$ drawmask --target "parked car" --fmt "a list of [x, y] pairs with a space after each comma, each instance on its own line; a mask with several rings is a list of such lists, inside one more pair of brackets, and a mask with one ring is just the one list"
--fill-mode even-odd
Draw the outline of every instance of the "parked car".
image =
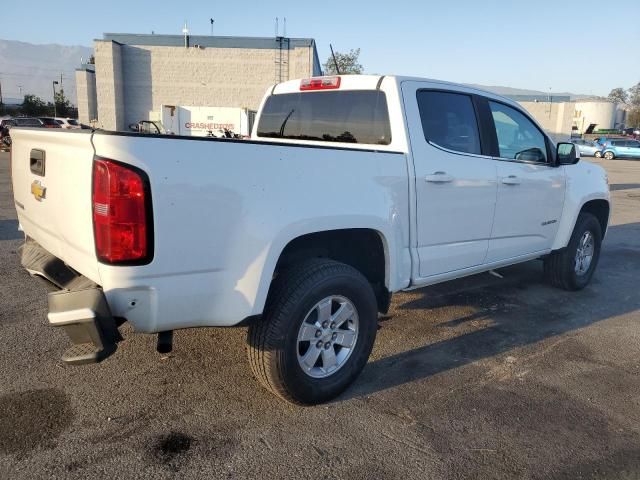
[[56, 117], [55, 116], [55, 120], [60, 124], [62, 128], [67, 129], [79, 129], [82, 127], [81, 126], [77, 119], [68, 118]]
[[631, 128], [627, 128], [623, 131], [625, 135], [633, 135], [637, 136], [640, 135], [640, 127], [629, 127]]
[[55, 118], [49, 117], [39, 117], [39, 118], [42, 122], [45, 128], [62, 128], [62, 126], [59, 121]]
[[43, 127], [44, 125], [42, 121], [38, 118], [26, 117], [14, 117], [16, 118], [4, 119], [2, 121], [0, 131], [0, 136], [2, 144], [5, 148], [10, 148], [12, 143], [10, 132], [11, 128], [16, 126], [23, 127]]
[[9, 126], [26, 127], [43, 127], [44, 123], [39, 118], [31, 117], [13, 117], [9, 122]]
[[569, 141], [574, 144], [580, 153], [581, 156], [595, 156], [599, 158], [600, 152], [601, 149], [599, 145], [592, 141], [585, 140], [581, 139], [570, 139]]
[[9, 132], [9, 124], [12, 119], [7, 119], [9, 118], [0, 120], [0, 149], [5, 148], [5, 149], [10, 147], [11, 143]]
[[158, 333], [159, 351], [169, 351], [173, 330], [192, 327], [248, 325], [248, 359], [255, 376], [270, 392], [295, 403], [312, 404], [330, 400], [348, 387], [365, 367], [376, 337], [379, 312], [387, 312], [393, 292], [408, 290], [535, 259], [543, 259], [546, 278], [553, 285], [569, 290], [581, 290], [592, 280], [609, 220], [610, 204], [606, 171], [600, 166], [581, 160], [573, 143], [554, 144], [535, 120], [517, 102], [467, 86], [414, 78], [348, 75], [289, 81], [268, 88], [250, 140], [141, 135], [131, 132], [86, 131], [82, 132], [15, 130], [12, 177], [17, 217], [26, 236], [21, 263], [30, 273], [41, 275], [61, 290], [49, 294], [49, 324], [66, 330], [73, 345], [62, 357], [69, 364], [94, 363], [115, 353], [119, 339], [118, 325], [127, 320], [137, 332]]
[[617, 158], [640, 158], [640, 141], [636, 140], [631, 140], [618, 139], [607, 141], [602, 147], [601, 154], [605, 159], [610, 160]]

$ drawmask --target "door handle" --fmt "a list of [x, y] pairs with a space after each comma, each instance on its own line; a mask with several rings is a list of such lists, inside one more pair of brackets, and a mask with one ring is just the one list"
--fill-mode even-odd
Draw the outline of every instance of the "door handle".
[[502, 183], [508, 185], [518, 185], [522, 182], [518, 178], [518, 177], [514, 175], [510, 175], [507, 177], [503, 177], [502, 179]]
[[425, 181], [432, 183], [446, 183], [451, 182], [453, 181], [453, 177], [442, 171], [437, 171], [432, 174], [425, 177]]

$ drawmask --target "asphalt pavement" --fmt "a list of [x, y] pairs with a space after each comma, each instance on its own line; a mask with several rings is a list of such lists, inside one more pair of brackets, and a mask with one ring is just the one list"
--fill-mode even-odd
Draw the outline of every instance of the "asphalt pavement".
[[540, 261], [498, 270], [503, 278], [485, 274], [395, 296], [388, 316], [383, 319], [371, 360], [354, 386], [333, 403], [315, 407], [295, 407], [278, 400], [260, 387], [251, 375], [244, 353], [246, 329], [204, 329], [176, 331], [174, 350], [170, 355], [157, 354], [154, 336], [135, 334], [125, 325], [117, 354], [101, 364], [78, 367], [65, 366], [59, 358], [69, 342], [63, 333], [46, 326], [46, 287], [19, 267], [18, 249], [22, 241], [11, 196], [7, 154], [0, 153], [0, 479], [52, 478], [255, 478], [428, 479], [496, 478], [639, 479], [640, 470], [640, 161], [601, 161], [609, 172], [614, 201], [612, 222], [593, 283], [581, 292], [568, 293], [545, 285]]

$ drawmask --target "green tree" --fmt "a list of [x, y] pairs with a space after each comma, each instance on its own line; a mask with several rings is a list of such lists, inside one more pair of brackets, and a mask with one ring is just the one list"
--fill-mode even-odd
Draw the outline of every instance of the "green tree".
[[332, 55], [329, 56], [327, 60], [323, 65], [325, 74], [330, 75], [334, 75], [338, 73], [336, 69], [336, 62], [338, 66], [340, 74], [359, 74], [363, 73], [363, 67], [359, 62], [360, 48], [356, 49], [352, 49], [347, 53], [335, 52], [335, 63]]
[[55, 102], [56, 112], [57, 116], [62, 117], [69, 117], [73, 108], [68, 98], [65, 96], [63, 88], [60, 88], [58, 92], [56, 92], [54, 100]]
[[608, 96], [608, 99], [613, 102], [620, 103], [627, 103], [628, 99], [628, 95], [626, 91], [622, 88], [619, 87], [617, 88], [612, 89]]
[[39, 97], [35, 95], [31, 94], [25, 94], [21, 108], [23, 114], [29, 116], [39, 116], [46, 115], [50, 114], [50, 110], [48, 105]]
[[628, 89], [628, 95], [629, 99], [628, 102], [631, 108], [627, 115], [627, 125], [634, 127], [640, 127], [640, 81], [634, 86]]
[[640, 82], [639, 82], [634, 86], [628, 89], [628, 97], [630, 105], [640, 108]]

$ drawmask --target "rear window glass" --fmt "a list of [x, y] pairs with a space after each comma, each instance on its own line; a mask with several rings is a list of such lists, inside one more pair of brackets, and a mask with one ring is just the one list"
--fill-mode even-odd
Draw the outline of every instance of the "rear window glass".
[[67, 119], [67, 121], [69, 124], [73, 126], [77, 126], [78, 124], [77, 120], [73, 119]]
[[423, 90], [418, 92], [417, 99], [424, 133], [426, 140], [440, 146], [457, 152], [477, 154], [481, 153], [479, 133], [474, 109], [470, 95], [436, 91]]
[[366, 144], [387, 145], [391, 143], [391, 133], [386, 95], [380, 91], [335, 91], [333, 92], [310, 92], [273, 95], [267, 98], [258, 124], [257, 135], [261, 137]]

